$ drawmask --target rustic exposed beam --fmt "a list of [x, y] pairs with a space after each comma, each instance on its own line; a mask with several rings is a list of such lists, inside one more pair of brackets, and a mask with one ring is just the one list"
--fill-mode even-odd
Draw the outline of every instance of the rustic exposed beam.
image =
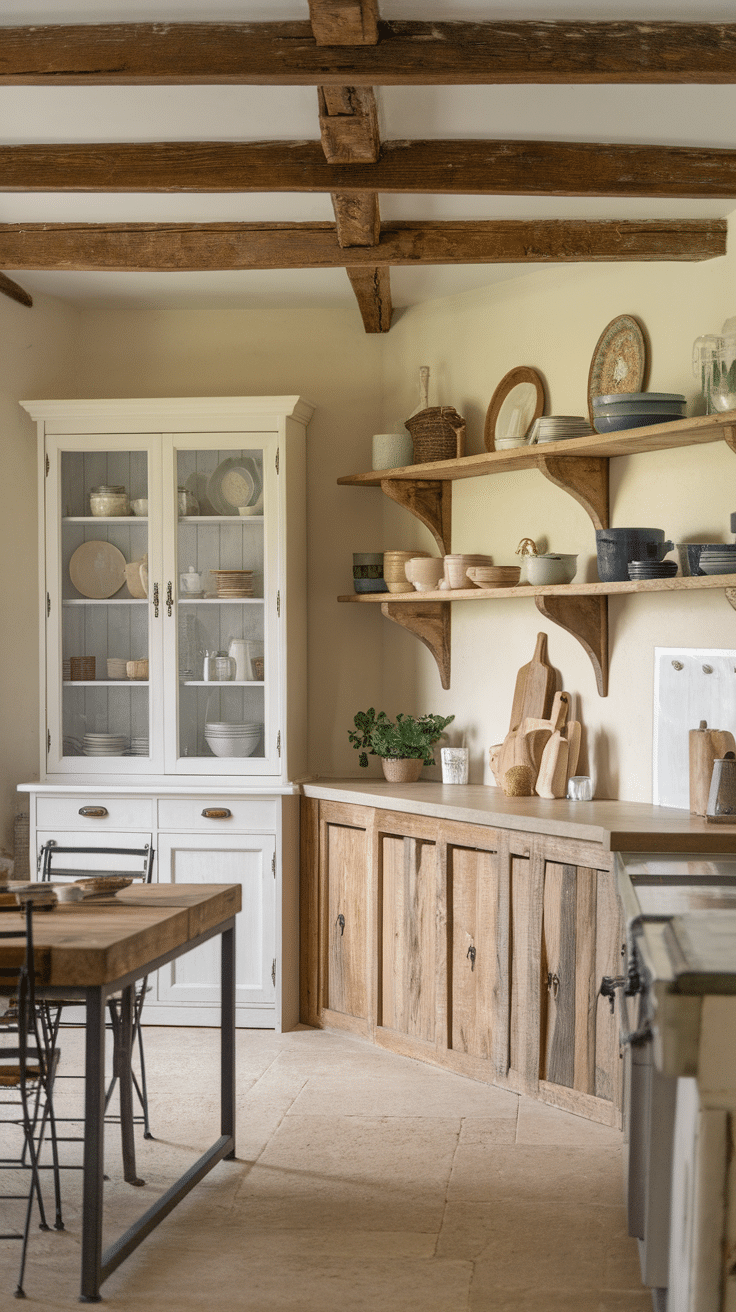
[[325, 158], [329, 163], [375, 163], [381, 155], [376, 100], [372, 88], [343, 87], [337, 88], [322, 88], [318, 89], [319, 107], [319, 119], [322, 145]]
[[661, 221], [660, 222], [504, 221], [390, 222], [382, 226], [379, 244], [341, 249], [333, 223], [90, 224], [0, 224], [0, 267], [8, 269], [168, 270], [365, 267], [396, 265], [620, 261], [703, 260], [726, 254], [726, 220]]
[[415, 140], [382, 142], [380, 158], [375, 164], [329, 164], [319, 141], [271, 142], [181, 142], [97, 144], [45, 144], [0, 146], [0, 191], [98, 192], [364, 192], [642, 197], [731, 199], [736, 197], [736, 150], [601, 143]]
[[32, 297], [24, 289], [5, 275], [0, 272], [0, 293], [30, 308], [33, 304]]
[[0, 51], [0, 83], [34, 85], [177, 84], [220, 83], [302, 85], [363, 85], [601, 83], [736, 83], [736, 23], [600, 22], [586, 20], [569, 22], [380, 22], [377, 45], [318, 46], [309, 22], [244, 23], [131, 23], [100, 25], [3, 27]]
[[331, 196], [336, 222], [337, 239], [341, 248], [351, 248], [357, 246], [376, 246], [380, 240], [381, 226], [378, 198], [375, 193], [366, 193], [357, 195], [337, 193]]
[[314, 37], [318, 45], [346, 45], [375, 44], [378, 40], [378, 11], [377, 0], [309, 0], [310, 21]]
[[[391, 324], [392, 308], [389, 270], [386, 267], [371, 265], [361, 267], [347, 266], [347, 272], [361, 312], [366, 332], [371, 333], [388, 332]], [[375, 258], [376, 253], [368, 252]]]

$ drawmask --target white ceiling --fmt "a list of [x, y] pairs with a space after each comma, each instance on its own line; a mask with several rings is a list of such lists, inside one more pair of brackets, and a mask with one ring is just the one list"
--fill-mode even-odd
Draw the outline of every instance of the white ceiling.
[[[501, 138], [627, 142], [732, 148], [736, 108], [736, 86], [450, 86], [376, 88], [382, 138]], [[319, 139], [315, 87], [170, 86], [166, 87], [0, 87], [0, 143], [116, 141]], [[220, 306], [264, 308], [357, 306], [345, 272], [338, 270], [141, 274], [6, 272], [33, 294], [47, 293], [76, 304], [115, 307]], [[171, 222], [333, 220], [328, 194], [12, 194], [0, 192], [0, 222], [167, 221]], [[724, 218], [736, 205], [734, 201], [594, 200], [534, 197], [429, 196], [402, 194], [380, 196], [383, 219], [602, 218]], [[241, 0], [231, 4], [200, 1], [108, 0], [4, 0], [0, 25], [133, 21], [267, 21], [309, 18], [306, 0]], [[461, 3], [457, 0], [380, 0], [380, 13], [385, 19], [504, 20], [616, 19], [733, 22], [733, 2], [674, 3], [669, 0], [612, 4], [602, 0], [571, 0], [557, 4]], [[531, 271], [528, 265], [392, 268], [391, 283], [394, 306], [407, 306]]]

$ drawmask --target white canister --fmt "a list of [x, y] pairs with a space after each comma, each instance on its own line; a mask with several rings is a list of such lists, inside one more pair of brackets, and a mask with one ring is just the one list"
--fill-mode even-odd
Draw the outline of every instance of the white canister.
[[180, 574], [180, 593], [198, 595], [201, 591], [201, 575], [195, 570], [193, 565], [190, 565], [186, 573]]
[[232, 638], [229, 644], [228, 655], [234, 661], [235, 667], [234, 677], [236, 681], [249, 681], [253, 679], [251, 659], [251, 643], [247, 640], [239, 638]]
[[372, 437], [372, 466], [373, 470], [399, 468], [413, 464], [413, 443], [410, 433], [399, 433], [377, 434]]

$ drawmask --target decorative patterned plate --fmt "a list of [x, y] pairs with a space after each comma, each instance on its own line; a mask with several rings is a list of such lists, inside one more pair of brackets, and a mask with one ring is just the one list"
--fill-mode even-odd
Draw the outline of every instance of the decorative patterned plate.
[[620, 393], [636, 393], [642, 390], [647, 365], [645, 340], [642, 329], [635, 319], [628, 315], [622, 315], [612, 320], [605, 328], [596, 345], [590, 365], [588, 383], [588, 407], [591, 426], [594, 418], [592, 400], [593, 396], [610, 395]]
[[485, 448], [490, 451], [496, 449], [496, 439], [524, 438], [532, 423], [543, 413], [545, 400], [543, 383], [540, 376], [534, 369], [520, 365], [508, 372], [501, 381], [493, 394], [486, 416], [484, 434]]
[[249, 505], [256, 501], [262, 489], [261, 479], [255, 461], [250, 457], [231, 457], [221, 462], [210, 478], [207, 485], [207, 497], [217, 513], [223, 515], [238, 515], [238, 507]]
[[121, 551], [110, 543], [100, 540], [91, 540], [81, 544], [72, 555], [69, 564], [69, 572], [71, 580], [77, 590], [85, 597], [96, 599], [106, 599], [118, 592], [125, 582], [126, 576], [126, 561]]

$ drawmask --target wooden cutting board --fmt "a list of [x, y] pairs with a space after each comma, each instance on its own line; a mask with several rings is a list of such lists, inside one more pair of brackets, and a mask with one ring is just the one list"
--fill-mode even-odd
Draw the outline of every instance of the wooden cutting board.
[[554, 694], [555, 670], [547, 663], [547, 634], [541, 631], [538, 635], [534, 654], [532, 660], [520, 669], [517, 676], [511, 712], [510, 731], [518, 729], [526, 717], [545, 720], [549, 718]]
[[690, 813], [706, 816], [714, 760], [725, 756], [727, 751], [736, 751], [736, 743], [730, 731], [709, 729], [706, 721], [701, 721], [699, 729], [689, 730], [689, 763]]

